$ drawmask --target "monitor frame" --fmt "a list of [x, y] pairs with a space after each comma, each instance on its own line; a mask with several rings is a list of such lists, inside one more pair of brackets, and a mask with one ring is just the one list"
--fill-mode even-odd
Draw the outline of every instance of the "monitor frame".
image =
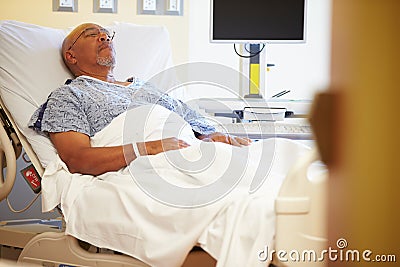
[[[303, 32], [303, 37], [301, 40], [295, 39], [297, 40], [281, 40], [275, 39], [277, 40], [257, 39], [253, 40], [241, 39], [218, 39], [214, 38], [213, 25], [214, 0], [211, 0], [210, 12], [210, 16], [209, 41], [212, 43], [233, 43], [244, 44], [248, 43], [255, 44], [302, 44], [306, 43], [307, 37], [307, 12], [308, 0], [304, 0], [304, 11]], [[242, 2], [246, 3], [246, 1]]]

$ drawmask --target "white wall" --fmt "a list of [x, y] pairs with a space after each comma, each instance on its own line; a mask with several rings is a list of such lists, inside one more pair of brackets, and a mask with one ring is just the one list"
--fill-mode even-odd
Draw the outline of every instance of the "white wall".
[[305, 44], [291, 44], [284, 45], [280, 44], [270, 45], [267, 48], [267, 61], [276, 64], [267, 75], [267, 96], [271, 96], [274, 94], [286, 89], [292, 92], [286, 96], [296, 99], [311, 99], [317, 90], [325, 89], [329, 85], [330, 69], [330, 50], [331, 32], [330, 28], [331, 14], [331, 0], [308, 0], [307, 13], [307, 40]]
[[[308, 0], [307, 13], [307, 40], [306, 44], [279, 44], [267, 45], [264, 55], [267, 57], [267, 63], [274, 63], [276, 66], [270, 69], [266, 74], [266, 98], [283, 90], [291, 90], [291, 93], [287, 94], [285, 98], [296, 99], [312, 99], [315, 92], [325, 88], [329, 85], [330, 47], [330, 30], [331, 8], [331, 0]], [[190, 62], [203, 61], [222, 64], [240, 71], [240, 59], [235, 53], [233, 49], [233, 44], [217, 44], [209, 42], [210, 12], [210, 0], [203, 0], [199, 1], [191, 1], [189, 9], [189, 48], [188, 57]], [[204, 87], [200, 90], [195, 91], [192, 89], [188, 90], [190, 94], [197, 94], [197, 96], [206, 96], [206, 94], [219, 96], [221, 92], [215, 92], [215, 88], [208, 89]]]
[[[233, 44], [220, 44], [210, 43], [209, 39], [210, 19], [210, 0], [197, 0], [195, 1], [191, 1], [189, 8], [189, 45], [188, 58], [189, 62], [206, 62], [224, 65], [235, 70], [239, 69], [240, 58], [234, 53]], [[222, 90], [214, 86], [196, 85], [192, 85], [185, 88], [189, 91], [188, 95], [194, 98], [199, 97], [209, 97], [232, 96], [230, 95], [226, 95], [228, 91]], [[238, 77], [228, 77], [234, 79], [235, 79], [239, 82]]]

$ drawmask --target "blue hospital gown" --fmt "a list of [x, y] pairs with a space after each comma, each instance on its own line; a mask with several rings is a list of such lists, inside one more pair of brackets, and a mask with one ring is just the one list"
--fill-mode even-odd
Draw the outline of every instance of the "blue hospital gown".
[[81, 76], [62, 86], [51, 93], [46, 102], [39, 107], [34, 113], [29, 121], [28, 126], [41, 133], [74, 131], [82, 133], [92, 137], [98, 132], [108, 125], [113, 119], [122, 113], [131, 108], [149, 104], [158, 104], [180, 115], [184, 120], [190, 124], [194, 132], [201, 134], [207, 134], [215, 132], [215, 128], [211, 125], [199, 114], [184, 103], [156, 89], [151, 84], [135, 79], [129, 86], [123, 86], [106, 82], [87, 76]]

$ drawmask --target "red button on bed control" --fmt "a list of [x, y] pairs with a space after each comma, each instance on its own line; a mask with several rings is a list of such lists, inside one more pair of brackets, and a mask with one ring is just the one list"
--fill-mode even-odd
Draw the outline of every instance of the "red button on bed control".
[[33, 165], [32, 164], [23, 169], [21, 171], [22, 176], [24, 177], [28, 184], [31, 188], [36, 194], [40, 192], [41, 188], [40, 176], [39, 175]]

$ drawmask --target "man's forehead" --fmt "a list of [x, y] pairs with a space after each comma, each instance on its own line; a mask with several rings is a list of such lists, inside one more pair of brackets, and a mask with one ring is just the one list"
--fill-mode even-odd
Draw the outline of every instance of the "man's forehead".
[[81, 34], [87, 29], [92, 28], [103, 29], [103, 27], [98, 24], [94, 23], [84, 23], [75, 27], [65, 38], [62, 45], [62, 53], [64, 53]]
[[74, 28], [67, 36], [65, 40], [65, 45], [69, 46], [71, 42], [79, 36], [82, 32], [83, 31], [88, 28], [100, 28], [102, 27], [97, 24], [93, 23], [83, 23], [85, 24], [81, 24]]
[[86, 24], [82, 24], [78, 26], [72, 31], [74, 35], [77, 34], [79, 34], [86, 29], [91, 28], [103, 28], [97, 24], [91, 23], [84, 23]]

